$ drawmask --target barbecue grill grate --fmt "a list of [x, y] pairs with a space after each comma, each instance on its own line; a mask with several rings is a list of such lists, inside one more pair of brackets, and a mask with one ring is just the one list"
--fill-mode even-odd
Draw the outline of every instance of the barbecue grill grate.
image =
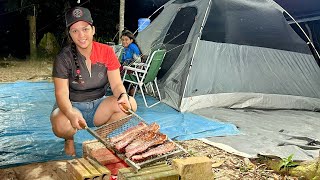
[[117, 121], [112, 122], [104, 125], [95, 130], [99, 135], [100, 137], [105, 138], [110, 138], [119, 134], [120, 134], [129, 128], [138, 124], [140, 122], [134, 119], [133, 115], [129, 115]]
[[[106, 138], [106, 147], [113, 147], [113, 145], [110, 141], [110, 138], [117, 135], [121, 134], [129, 128], [137, 125], [141, 122], [143, 122], [148, 125], [142, 118], [138, 117], [135, 116], [131, 114], [117, 121], [110, 123], [104, 125], [95, 130], [98, 135], [103, 138]], [[141, 162], [135, 162], [126, 157], [123, 153], [121, 153], [114, 148], [111, 149], [117, 154], [117, 156], [123, 160], [135, 170], [136, 172], [143, 167], [151, 165], [157, 162], [163, 161], [168, 159], [169, 158], [186, 153], [188, 152], [179, 145], [174, 142], [169, 138], [167, 138], [169, 139], [165, 142], [170, 141], [174, 143], [176, 147], [175, 150], [166, 153], [162, 155], [158, 155], [150, 157]], [[161, 128], [160, 126], [160, 130], [161, 132]]]

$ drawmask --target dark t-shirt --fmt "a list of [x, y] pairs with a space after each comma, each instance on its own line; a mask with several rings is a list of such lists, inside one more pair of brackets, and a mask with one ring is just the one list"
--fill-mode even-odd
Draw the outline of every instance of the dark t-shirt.
[[69, 79], [69, 84], [70, 100], [74, 102], [82, 102], [91, 101], [100, 98], [105, 95], [108, 81], [107, 76], [107, 70], [111, 70], [110, 71], [118, 69], [120, 66], [118, 59], [113, 50], [110, 46], [96, 42], [93, 42], [92, 52], [90, 57], [91, 61], [91, 77], [87, 68], [84, 56], [77, 52], [80, 69], [80, 75], [81, 73], [83, 83], [79, 83], [76, 79], [76, 65], [71, 50], [71, 46], [65, 47], [57, 56], [54, 62], [53, 69], [53, 77], [65, 79]]

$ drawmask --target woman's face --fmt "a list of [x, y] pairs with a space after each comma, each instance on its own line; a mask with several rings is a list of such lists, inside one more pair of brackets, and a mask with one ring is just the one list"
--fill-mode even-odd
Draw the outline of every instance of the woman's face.
[[69, 31], [69, 33], [73, 41], [77, 46], [78, 47], [84, 49], [88, 48], [92, 43], [93, 39], [93, 35], [95, 34], [95, 28], [88, 23], [84, 21], [78, 21], [70, 26]]
[[121, 39], [123, 47], [127, 47], [126, 48], [133, 42], [133, 39], [131, 39], [127, 36], [122, 36]]

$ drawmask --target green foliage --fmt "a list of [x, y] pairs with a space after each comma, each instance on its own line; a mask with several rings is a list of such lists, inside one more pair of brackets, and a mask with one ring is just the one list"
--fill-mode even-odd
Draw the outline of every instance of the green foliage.
[[114, 46], [116, 44], [109, 38], [99, 37], [95, 39], [96, 41], [101, 43], [106, 44], [110, 46]]
[[283, 158], [280, 163], [280, 168], [279, 168], [280, 170], [284, 169], [285, 170], [290, 170], [288, 169], [294, 167], [298, 166], [298, 163], [297, 163], [292, 160], [293, 156], [293, 154], [289, 155], [287, 158]]
[[38, 47], [38, 53], [39, 57], [53, 57], [58, 54], [58, 53], [60, 50], [59, 44], [57, 42], [55, 36], [51, 33], [49, 32], [45, 34], [41, 40]]
[[97, 36], [96, 41], [101, 43], [108, 44], [108, 43], [113, 41], [111, 40], [113, 39], [105, 37], [101, 36], [102, 37], [98, 37]]
[[196, 154], [196, 152], [191, 150], [188, 150], [188, 152], [191, 156], [195, 156]]
[[[96, 30], [96, 37], [97, 41], [102, 43], [109, 44], [115, 36], [118, 30], [116, 28], [119, 21], [119, 0], [90, 1], [82, 1], [79, 5], [76, 0], [72, 1], [62, 0], [63, 1], [41, 0], [31, 0], [27, 1], [15, 0], [10, 0], [5, 3], [3, 7], [0, 7], [0, 11], [7, 12], [13, 12], [9, 15], [14, 15], [18, 14], [18, 16], [24, 18], [28, 15], [32, 15], [36, 12], [36, 29], [37, 45], [39, 46], [40, 40], [45, 34], [49, 32], [53, 33], [60, 47], [63, 47], [68, 44], [64, 16], [65, 12], [68, 8], [81, 5], [90, 9]], [[12, 28], [13, 29], [17, 27], [13, 23], [4, 28], [0, 31], [7, 32], [13, 32]], [[29, 29], [28, 24], [26, 20], [26, 22], [22, 27], [25, 29]], [[42, 50], [38, 51], [38, 55], [42, 56]], [[28, 41], [23, 43], [28, 44]], [[29, 40], [28, 38], [25, 39]]]
[[7, 1], [7, 4], [6, 2], [5, 7], [6, 11], [14, 11], [18, 9], [19, 9], [20, 13], [27, 13], [29, 15], [33, 15], [35, 13], [34, 8], [36, 8], [36, 12], [37, 12], [39, 0], [30, 0], [26, 1], [16, 0], [9, 0], [11, 1]]

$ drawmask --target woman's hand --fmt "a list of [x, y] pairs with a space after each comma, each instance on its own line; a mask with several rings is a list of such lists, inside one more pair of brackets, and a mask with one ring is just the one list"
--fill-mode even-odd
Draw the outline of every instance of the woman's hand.
[[[71, 113], [67, 114], [69, 115], [67, 116], [71, 124], [71, 125], [73, 128], [79, 130], [84, 128], [82, 127], [86, 127], [87, 125], [85, 120], [80, 112], [74, 109], [73, 109]], [[81, 127], [80, 125], [81, 123]]]
[[124, 112], [128, 114], [128, 112], [129, 114], [128, 109], [132, 109], [130, 102], [130, 96], [126, 93], [121, 93], [120, 96], [119, 96], [117, 101], [120, 109]]

